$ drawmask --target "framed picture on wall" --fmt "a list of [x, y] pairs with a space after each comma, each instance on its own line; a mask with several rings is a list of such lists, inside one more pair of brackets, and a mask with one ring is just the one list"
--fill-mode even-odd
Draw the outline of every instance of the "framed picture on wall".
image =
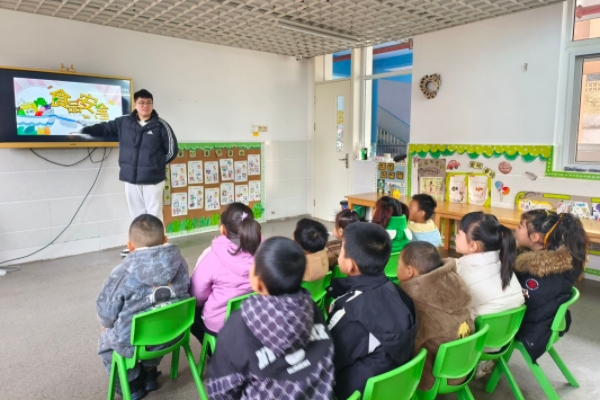
[[383, 179], [387, 179], [387, 171], [381, 171], [380, 174], [380, 178]]

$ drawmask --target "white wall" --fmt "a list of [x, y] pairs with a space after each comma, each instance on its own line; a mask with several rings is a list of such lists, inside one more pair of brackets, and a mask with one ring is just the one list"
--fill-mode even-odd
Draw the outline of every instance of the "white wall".
[[[437, 97], [431, 100], [426, 99], [421, 92], [418, 84], [412, 86], [411, 143], [519, 143], [552, 144], [554, 138], [559, 56], [561, 48], [562, 3], [550, 6], [414, 37], [414, 57], [413, 76], [416, 83], [426, 74], [440, 73], [442, 84]], [[525, 62], [529, 67], [524, 70]]]
[[[280, 218], [306, 213], [308, 204], [306, 193], [308, 177], [307, 157], [312, 93], [312, 77], [308, 60], [297, 62], [294, 58], [146, 34], [61, 19], [4, 10], [0, 10], [0, 65], [27, 68], [57, 70], [61, 63], [74, 65], [78, 72], [84, 73], [132, 77], [135, 89], [146, 88], [154, 94], [156, 110], [172, 125], [179, 141], [256, 141], [251, 132], [251, 124], [267, 125], [269, 131], [257, 139], [270, 142], [265, 149], [267, 218]], [[73, 168], [57, 167], [37, 158], [28, 150], [5, 150], [0, 150], [0, 261], [23, 255], [49, 242], [68, 222], [91, 185], [98, 166], [87, 161]], [[123, 245], [130, 220], [123, 192], [123, 185], [118, 180], [117, 149], [115, 149], [81, 213], [59, 242], [40, 254], [24, 261], [75, 254]], [[59, 162], [67, 163], [85, 157], [85, 149], [40, 150], [44, 156]], [[47, 36], [52, 31], [52, 45], [37, 46], [34, 51], [22, 43], [36, 43]], [[290, 186], [271, 182], [288, 178], [301, 180]]]

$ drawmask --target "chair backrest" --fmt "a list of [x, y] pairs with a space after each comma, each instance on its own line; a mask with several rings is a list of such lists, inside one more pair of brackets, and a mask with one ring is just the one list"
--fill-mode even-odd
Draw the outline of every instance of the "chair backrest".
[[234, 298], [229, 300], [227, 305], [226, 312], [225, 320], [226, 322], [232, 312], [240, 309], [242, 304], [244, 300], [251, 296], [256, 295], [256, 294], [257, 293], [253, 292], [248, 294], [240, 296]]
[[316, 301], [323, 297], [324, 293], [325, 295], [331, 282], [332, 276], [332, 272], [330, 271], [321, 279], [315, 281], [307, 282], [302, 282], [302, 287], [306, 289], [310, 292], [312, 297], [314, 301]]
[[385, 267], [385, 275], [388, 277], [397, 279], [397, 273], [399, 260], [400, 252], [396, 252], [391, 254], [389, 259]]
[[456, 379], [464, 377], [470, 374], [477, 365], [483, 351], [485, 343], [485, 339], [489, 329], [487, 325], [480, 330], [468, 337], [443, 344], [439, 348], [433, 368], [433, 375], [437, 378], [452, 379]]
[[566, 329], [566, 315], [568, 308], [578, 300], [580, 296], [580, 293], [576, 287], [572, 287], [571, 292], [571, 298], [560, 306], [556, 314], [551, 327], [552, 333], [549, 341], [545, 349], [548, 350], [560, 339], [560, 333]]
[[333, 269], [333, 273], [332, 277], [333, 279], [338, 278], [343, 278], [347, 277], [347, 275], [341, 272], [339, 268], [339, 265], [336, 264]]
[[485, 348], [502, 348], [511, 343], [519, 329], [525, 313], [526, 307], [527, 306], [523, 305], [522, 306], [512, 309], [494, 314], [482, 315], [477, 318], [475, 325], [477, 331], [481, 330], [485, 325], [489, 325], [489, 330], [486, 336], [485, 343]]
[[368, 379], [363, 395], [363, 400], [385, 400], [389, 399], [400, 400], [410, 400], [413, 396], [420, 381], [427, 353], [426, 349], [422, 349], [417, 356], [407, 363], [391, 371]]

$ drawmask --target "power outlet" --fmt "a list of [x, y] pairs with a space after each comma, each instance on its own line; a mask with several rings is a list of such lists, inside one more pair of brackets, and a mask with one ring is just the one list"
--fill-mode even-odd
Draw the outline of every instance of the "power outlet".
[[258, 132], [263, 133], [269, 132], [268, 131], [268, 127], [266, 126], [258, 126]]

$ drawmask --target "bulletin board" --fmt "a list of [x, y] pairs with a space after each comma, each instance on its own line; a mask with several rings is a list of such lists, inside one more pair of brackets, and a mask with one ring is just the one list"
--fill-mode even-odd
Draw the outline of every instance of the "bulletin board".
[[392, 162], [378, 162], [377, 165], [376, 177], [377, 185], [377, 193], [393, 196], [396, 192], [398, 197], [402, 196], [402, 197], [406, 196], [406, 162], [400, 162], [396, 163]]
[[265, 221], [264, 182], [264, 166], [263, 147], [261, 143], [224, 143], [180, 143], [178, 156], [167, 166], [163, 202], [163, 218], [168, 237], [217, 230], [220, 223], [220, 217], [229, 203], [238, 202], [246, 204], [252, 209], [255, 219], [260, 222]]

